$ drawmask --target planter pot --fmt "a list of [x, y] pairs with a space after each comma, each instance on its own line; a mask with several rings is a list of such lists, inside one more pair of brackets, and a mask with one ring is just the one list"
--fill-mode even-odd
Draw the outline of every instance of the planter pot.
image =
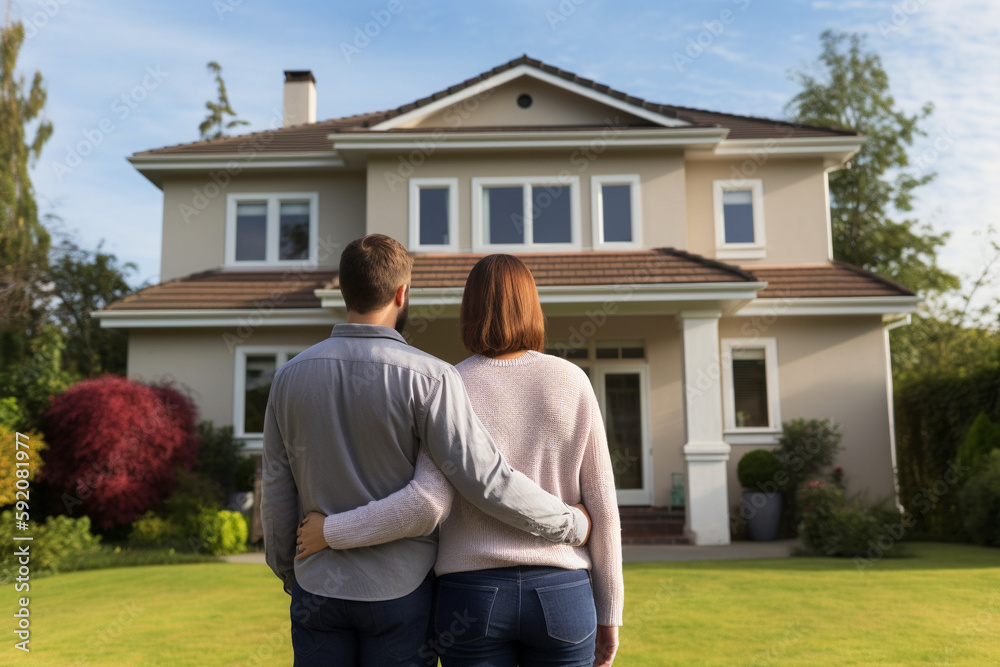
[[781, 514], [781, 493], [771, 493], [744, 491], [742, 497], [742, 515], [747, 521], [748, 534], [751, 539], [757, 541], [769, 541], [775, 539], [779, 529]]

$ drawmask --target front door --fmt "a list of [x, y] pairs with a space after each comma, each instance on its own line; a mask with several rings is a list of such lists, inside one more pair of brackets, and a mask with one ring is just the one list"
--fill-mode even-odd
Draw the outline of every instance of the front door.
[[644, 364], [624, 364], [620, 363], [595, 364], [591, 371], [595, 389], [604, 419], [619, 505], [652, 505], [651, 447], [649, 427], [647, 368]]

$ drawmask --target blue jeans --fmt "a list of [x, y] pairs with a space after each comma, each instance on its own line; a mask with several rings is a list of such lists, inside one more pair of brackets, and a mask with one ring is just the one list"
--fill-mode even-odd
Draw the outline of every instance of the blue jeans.
[[447, 574], [439, 577], [433, 623], [436, 647], [440, 654], [443, 667], [530, 667], [538, 665], [593, 667], [597, 620], [589, 573], [585, 570], [569, 570], [553, 567], [517, 566], [512, 567]]
[[293, 587], [290, 611], [294, 666], [300, 667], [337, 665], [347, 667], [429, 667], [437, 664], [437, 658], [429, 634], [434, 591], [433, 576], [429, 575], [416, 590], [401, 598], [376, 602], [354, 601], [316, 595], [303, 590], [296, 581]]

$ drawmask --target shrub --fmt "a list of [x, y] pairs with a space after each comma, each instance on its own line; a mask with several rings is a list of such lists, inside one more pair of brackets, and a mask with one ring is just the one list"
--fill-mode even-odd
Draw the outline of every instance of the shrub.
[[197, 431], [201, 441], [196, 469], [200, 473], [210, 478], [218, 485], [225, 496], [239, 489], [239, 467], [242, 462], [241, 450], [242, 446], [233, 436], [232, 426], [215, 427], [212, 421], [206, 421], [198, 424]]
[[976, 467], [993, 449], [1000, 449], [1000, 424], [994, 424], [984, 412], [980, 412], [972, 424], [957, 451], [957, 457], [963, 466]]
[[41, 476], [61, 499], [68, 514], [81, 509], [101, 528], [130, 523], [161, 503], [175, 486], [178, 466], [189, 466], [194, 460], [192, 449], [198, 443], [185, 428], [188, 420], [183, 410], [175, 402], [188, 400], [163, 388], [156, 389], [116, 376], [108, 375], [79, 383], [54, 399], [46, 413], [45, 435], [50, 447], [45, 457], [46, 466]]
[[236, 491], [241, 492], [247, 492], [254, 491], [254, 486], [257, 462], [261, 460], [259, 455], [242, 456], [237, 467], [237, 480]]
[[980, 470], [968, 480], [959, 493], [959, 499], [964, 526], [975, 543], [982, 545], [1000, 547], [1000, 450], [995, 450], [986, 457]]
[[248, 535], [246, 519], [239, 512], [224, 510], [214, 510], [204, 509], [199, 517], [199, 529], [198, 536], [202, 548], [214, 555], [225, 555], [245, 552]]
[[45, 326], [29, 342], [29, 353], [23, 362], [16, 366], [0, 372], [0, 384], [6, 395], [16, 397], [20, 415], [17, 427], [26, 429], [37, 430], [42, 428], [43, 415], [49, 406], [52, 396], [61, 394], [77, 380], [78, 376], [63, 370], [63, 359], [66, 347], [66, 334], [56, 326]]
[[181, 471], [178, 475], [178, 485], [164, 503], [162, 513], [164, 517], [179, 527], [185, 536], [196, 536], [199, 531], [199, 517], [203, 510], [215, 511], [222, 505], [224, 498], [219, 486], [207, 476], [198, 472]]
[[[814, 479], [804, 482], [797, 494], [797, 504], [801, 509], [798, 516], [798, 534], [802, 544], [799, 554], [844, 557], [864, 557], [874, 548], [878, 547], [880, 555], [886, 555], [894, 542], [903, 536], [899, 513], [882, 504], [866, 507], [858, 507], [848, 502], [842, 488], [825, 480]], [[887, 537], [892, 541], [888, 550], [879, 542]]]
[[159, 546], [181, 544], [184, 539], [184, 530], [173, 521], [158, 516], [150, 510], [141, 518], [132, 523], [128, 541], [133, 544], [143, 546]]
[[[90, 533], [91, 522], [87, 517], [72, 518], [64, 516], [49, 517], [45, 524], [33, 526], [31, 548], [31, 567], [33, 573], [51, 573], [73, 569], [99, 550], [100, 537]], [[25, 535], [22, 531], [15, 531], [15, 516], [13, 511], [8, 510], [0, 514], [0, 583], [8, 583], [18, 567], [15, 552], [16, 547], [25, 543], [12, 540], [15, 535]]]
[[747, 453], [740, 459], [737, 469], [737, 475], [740, 483], [744, 488], [755, 491], [760, 490], [772, 490], [770, 486], [774, 486], [773, 490], [777, 490], [777, 484], [781, 477], [782, 465], [779, 459], [772, 451], [765, 449], [759, 449]]
[[815, 420], [795, 419], [784, 423], [778, 447], [775, 453], [782, 465], [785, 483], [782, 490], [786, 491], [782, 511], [783, 532], [787, 534], [794, 531], [798, 491], [803, 483], [807, 480], [822, 476], [833, 463], [840, 448], [841, 435], [839, 426], [828, 420]]
[[[18, 440], [16, 428], [0, 423], [0, 506], [14, 505], [17, 499], [17, 479], [25, 479], [29, 482], [34, 480], [43, 463], [41, 453], [47, 447], [40, 434], [34, 432], [22, 433], [23, 437]], [[17, 441], [27, 444], [27, 449], [15, 446]]]

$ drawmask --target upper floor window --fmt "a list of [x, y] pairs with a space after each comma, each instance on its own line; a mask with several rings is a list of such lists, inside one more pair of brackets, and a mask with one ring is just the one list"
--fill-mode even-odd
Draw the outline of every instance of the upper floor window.
[[316, 264], [318, 200], [317, 193], [287, 193], [267, 194], [247, 193], [228, 195], [225, 252], [225, 264], [230, 265], [249, 265]]
[[438, 251], [458, 249], [457, 214], [457, 199], [458, 181], [454, 178], [424, 178], [409, 180], [409, 217], [410, 251]]
[[721, 340], [723, 364], [726, 371], [723, 375], [724, 420], [726, 432], [763, 432], [781, 430], [779, 403], [776, 340], [772, 338], [752, 338], [748, 339], [725, 339]]
[[761, 179], [746, 179], [742, 180], [714, 180], [714, 207], [717, 251], [715, 256], [720, 259], [752, 259], [765, 257], [764, 222], [762, 185]]
[[591, 177], [591, 199], [593, 234], [593, 248], [598, 249], [610, 249], [633, 248], [641, 246], [641, 234], [639, 180], [638, 175], [601, 175]]
[[472, 193], [473, 251], [478, 252], [508, 252], [578, 250], [580, 246], [579, 195], [579, 178], [575, 177], [472, 178]]

